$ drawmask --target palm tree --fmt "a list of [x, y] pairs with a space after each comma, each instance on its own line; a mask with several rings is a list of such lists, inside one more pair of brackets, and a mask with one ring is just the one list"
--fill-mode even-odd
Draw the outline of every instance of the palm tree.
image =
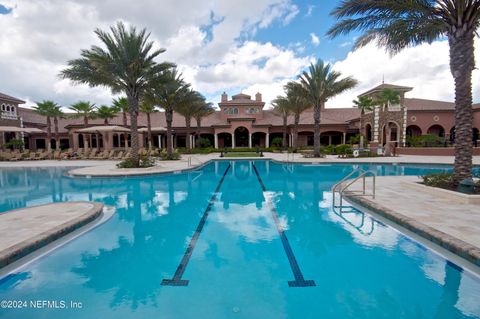
[[128, 99], [125, 97], [118, 97], [120, 98], [113, 99], [112, 102], [112, 107], [114, 107], [117, 111], [118, 112], [122, 112], [123, 124], [123, 126], [127, 127], [128, 125], [127, 117], [128, 109]]
[[272, 104], [274, 113], [279, 116], [282, 117], [283, 125], [283, 131], [282, 146], [285, 150], [287, 146], [287, 127], [288, 117], [290, 116], [291, 112], [289, 102], [287, 98], [282, 96], [278, 96], [270, 103]]
[[439, 0], [433, 1], [417, 0], [405, 1], [387, 0], [383, 1], [367, 0], [363, 1], [353, 0], [344, 0], [331, 14], [339, 20], [327, 33], [331, 38], [357, 30], [365, 32], [356, 41], [355, 48], [361, 47], [374, 40], [386, 48], [392, 53], [396, 53], [407, 47], [425, 43], [429, 43], [446, 36], [450, 47], [450, 67], [455, 83], [455, 122], [456, 132], [454, 178], [456, 184], [465, 179], [472, 179], [472, 85], [471, 80], [472, 72], [475, 67], [474, 48], [474, 37], [480, 25], [480, 0]]
[[215, 109], [214, 110], [213, 105], [214, 104], [205, 102], [196, 112], [194, 115], [194, 117], [196, 121], [197, 127], [196, 137], [197, 135], [196, 143], [196, 147], [199, 148], [200, 146], [200, 141], [201, 123], [202, 119], [214, 113]]
[[331, 65], [319, 59], [316, 64], [311, 64], [308, 72], [304, 71], [300, 77], [300, 82], [304, 90], [304, 95], [313, 106], [314, 112], [314, 157], [320, 157], [320, 114], [329, 98], [333, 97], [357, 85], [357, 81], [351, 77], [340, 79], [341, 73], [339, 72], [333, 71]]
[[[373, 99], [373, 105], [380, 105], [384, 108], [388, 108], [389, 105], [394, 104], [400, 104], [400, 93], [392, 89], [386, 88], [379, 92]], [[388, 121], [385, 124], [386, 135], [385, 133], [386, 140], [385, 143], [385, 155], [390, 157], [391, 153], [391, 144], [390, 146], [391, 130], [390, 124]]]
[[176, 68], [174, 68], [164, 72], [162, 77], [159, 77], [155, 80], [153, 82], [146, 95], [146, 99], [164, 109], [167, 126], [167, 157], [171, 158], [173, 154], [172, 135], [173, 112], [183, 100], [186, 94], [189, 90], [189, 84], [186, 84], [182, 77], [182, 74], [179, 74]]
[[[87, 101], [80, 101], [72, 105], [68, 108], [71, 110], [75, 112], [72, 116], [74, 118], [83, 118], [84, 126], [84, 128], [87, 128], [88, 126], [89, 119], [94, 119], [96, 116], [96, 112], [95, 104], [93, 104]], [[89, 139], [91, 138], [87, 138], [87, 134], [83, 134], [84, 139], [84, 148], [87, 149], [89, 148]]]
[[202, 107], [205, 102], [205, 99], [200, 93], [193, 90], [188, 90], [190, 91], [185, 92], [184, 97], [181, 102], [177, 106], [176, 111], [180, 114], [185, 117], [186, 135], [187, 133], [186, 145], [187, 149], [192, 149], [191, 141], [190, 136], [191, 138], [191, 121], [192, 119]]
[[158, 112], [156, 108], [155, 104], [154, 104], [147, 100], [143, 101], [140, 106], [140, 112], [145, 113], [147, 117], [147, 128], [148, 132], [147, 136], [148, 142], [148, 147], [150, 151], [152, 148], [152, 142], [151, 121], [151, 113]]
[[133, 26], [127, 30], [123, 22], [119, 22], [114, 26], [110, 28], [110, 33], [98, 29], [94, 31], [107, 50], [97, 46], [93, 46], [87, 50], [83, 50], [80, 58], [68, 62], [68, 68], [61, 72], [62, 78], [68, 78], [77, 83], [84, 83], [92, 86], [102, 86], [109, 87], [114, 94], [122, 92], [127, 95], [129, 112], [130, 114], [132, 145], [131, 158], [135, 165], [139, 167], [139, 153], [137, 119], [139, 111], [139, 102], [152, 80], [160, 73], [171, 67], [170, 63], [157, 64], [154, 60], [157, 56], [165, 51], [164, 49], [153, 49], [153, 42], [149, 41], [149, 35], [144, 28], [139, 31]]
[[296, 150], [298, 146], [298, 128], [300, 120], [300, 116], [303, 112], [311, 107], [307, 99], [304, 95], [304, 91], [300, 83], [291, 81], [286, 84], [284, 88], [286, 92], [287, 98], [291, 112], [294, 116], [293, 138], [292, 145], [294, 150]]
[[51, 117], [53, 117], [54, 122], [55, 142], [56, 149], [57, 151], [60, 150], [60, 144], [59, 129], [58, 122], [59, 118], [64, 118], [64, 114], [59, 105], [56, 105], [52, 108], [51, 113]]
[[[123, 122], [123, 126], [126, 127], [128, 126], [128, 121], [127, 117], [128, 111], [128, 99], [125, 97], [120, 97], [112, 100], [112, 106], [116, 108], [118, 112], [122, 113]], [[120, 135], [123, 136], [124, 142], [126, 147], [127, 146], [128, 147], [128, 133], [124, 133]]]
[[373, 109], [374, 103], [372, 98], [368, 96], [360, 96], [358, 99], [353, 101], [353, 103], [359, 110], [360, 108], [360, 121], [359, 125], [360, 135], [360, 148], [364, 148], [364, 140], [365, 136], [363, 124], [363, 115], [364, 115], [366, 111], [370, 111]]
[[74, 118], [81, 118], [83, 119], [84, 127], [88, 127], [89, 121], [89, 119], [93, 119], [96, 118], [96, 111], [95, 104], [88, 101], [80, 101], [78, 102], [73, 104], [68, 108], [71, 110], [75, 112], [72, 116]]
[[[45, 101], [35, 103], [38, 104], [32, 108], [37, 112], [35, 113], [37, 113], [42, 116], [46, 117], [47, 131], [47, 151], [50, 152], [51, 150], [51, 141], [52, 137], [51, 126], [51, 118], [56, 116], [56, 109], [60, 107], [54, 102], [50, 100], [43, 100]], [[58, 123], [57, 125], [57, 134], [58, 132]], [[58, 146], [58, 141], [57, 143], [57, 148]]]
[[110, 120], [116, 117], [117, 112], [118, 114], [118, 109], [115, 107], [111, 107], [106, 105], [102, 105], [96, 109], [96, 117], [104, 120], [104, 125], [108, 125]]

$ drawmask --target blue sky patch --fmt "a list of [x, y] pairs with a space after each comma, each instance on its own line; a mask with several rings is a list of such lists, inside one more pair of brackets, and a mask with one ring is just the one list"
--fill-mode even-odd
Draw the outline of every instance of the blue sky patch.
[[13, 10], [10, 8], [8, 8], [1, 4], [0, 5], [0, 14], [8, 14]]

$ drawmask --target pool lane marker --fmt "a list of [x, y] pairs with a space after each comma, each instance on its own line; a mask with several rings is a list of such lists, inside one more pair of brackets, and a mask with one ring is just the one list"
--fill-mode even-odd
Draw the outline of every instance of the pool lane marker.
[[[286, 235], [282, 226], [279, 218], [275, 208], [272, 202], [268, 196], [264, 195], [265, 198], [268, 204], [278, 232], [292, 271], [296, 280], [288, 281], [289, 287], [312, 287], [316, 285], [314, 280], [305, 280]], [[266, 193], [266, 189], [264, 184], [259, 174], [255, 164], [253, 164], [253, 168], [259, 182], [261, 186], [263, 192]]]
[[225, 177], [229, 170], [232, 164], [229, 164], [219, 182], [217, 186], [199, 223], [191, 239], [182, 259], [176, 270], [174, 275], [172, 279], [163, 279], [160, 285], [177, 286], [187, 286], [190, 280], [182, 280], [182, 277], [185, 271], [196, 244], [205, 224], [209, 214], [215, 202], [220, 189]]

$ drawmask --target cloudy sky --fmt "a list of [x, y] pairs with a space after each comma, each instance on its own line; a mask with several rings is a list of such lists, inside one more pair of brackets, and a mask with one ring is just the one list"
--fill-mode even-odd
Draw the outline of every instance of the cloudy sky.
[[[96, 28], [105, 29], [119, 20], [149, 30], [157, 46], [165, 48], [166, 52], [160, 55], [159, 60], [177, 63], [187, 80], [210, 101], [217, 103], [223, 90], [232, 95], [241, 91], [252, 95], [259, 91], [267, 102], [283, 92], [282, 85], [294, 78], [313, 61], [320, 58], [333, 64], [335, 69], [360, 81], [356, 88], [328, 102], [327, 107], [350, 107], [356, 95], [380, 83], [384, 77], [385, 82], [415, 87], [408, 97], [414, 97], [447, 100], [453, 100], [453, 81], [449, 71], [447, 42], [443, 41], [408, 49], [392, 57], [382, 49], [372, 45], [353, 52], [351, 47], [356, 34], [333, 40], [326, 38], [325, 33], [334, 22], [328, 13], [340, 2], [335, 0], [309, 1], [277, 0], [137, 0], [0, 0], [0, 92], [26, 99], [28, 107], [37, 100], [53, 99], [65, 107], [81, 99], [100, 104], [109, 104], [112, 97], [107, 89], [73, 85], [67, 80], [58, 79], [58, 74], [68, 60], [79, 57], [80, 50], [99, 43], [92, 31]], [[475, 71], [473, 80], [475, 101], [480, 103], [480, 72]], [[480, 41], [476, 40], [476, 51], [480, 52]], [[480, 53], [476, 53], [478, 66]]]

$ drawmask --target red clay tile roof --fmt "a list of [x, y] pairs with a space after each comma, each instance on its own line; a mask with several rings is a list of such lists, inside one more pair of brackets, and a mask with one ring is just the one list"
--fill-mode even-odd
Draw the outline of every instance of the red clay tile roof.
[[407, 110], [424, 111], [432, 110], [454, 110], [455, 108], [455, 104], [451, 102], [431, 100], [426, 99], [410, 98], [405, 98], [405, 104], [407, 108]]
[[380, 91], [384, 89], [392, 89], [405, 92], [411, 91], [414, 88], [410, 87], [402, 86], [390, 84], [383, 83], [379, 85], [359, 95], [359, 97], [362, 96], [368, 95], [372, 93]]
[[[321, 114], [321, 124], [345, 124], [354, 119], [359, 117], [360, 111], [355, 108], [330, 108], [324, 110]], [[263, 119], [254, 121], [254, 125], [261, 125], [282, 126], [283, 122], [281, 117], [276, 115], [272, 110], [263, 110]], [[46, 124], [46, 119], [42, 116], [38, 114], [33, 110], [26, 108], [19, 108], [18, 111], [24, 122], [29, 123]], [[83, 120], [79, 118], [72, 118], [73, 113], [66, 113], [65, 119], [59, 119], [59, 132], [67, 132], [66, 127], [77, 126], [81, 127], [83, 124]], [[229, 122], [220, 118], [220, 110], [207, 117], [203, 118], [201, 124], [203, 128], [221, 125], [230, 125]], [[165, 112], [156, 112], [151, 115], [152, 126], [159, 126], [166, 127]], [[300, 116], [300, 124], [306, 125], [313, 124], [313, 110], [307, 110]], [[185, 127], [185, 120], [183, 116], [174, 112], [172, 126], [175, 128], [181, 128]], [[113, 119], [109, 120], [109, 125], [123, 125], [123, 118], [121, 112]], [[141, 127], [147, 127], [147, 119], [146, 114], [140, 113], [138, 117], [138, 125]], [[94, 120], [89, 120], [89, 124], [94, 125], [99, 125], [103, 124], [103, 119], [96, 119]], [[293, 116], [289, 116], [288, 124], [293, 124]], [[193, 118], [190, 126], [196, 127], [196, 122]], [[127, 125], [131, 124], [128, 118]]]
[[23, 104], [26, 102], [24, 101], [19, 99], [2, 93], [0, 93], [0, 100], [2, 100], [15, 103], [18, 104]]

